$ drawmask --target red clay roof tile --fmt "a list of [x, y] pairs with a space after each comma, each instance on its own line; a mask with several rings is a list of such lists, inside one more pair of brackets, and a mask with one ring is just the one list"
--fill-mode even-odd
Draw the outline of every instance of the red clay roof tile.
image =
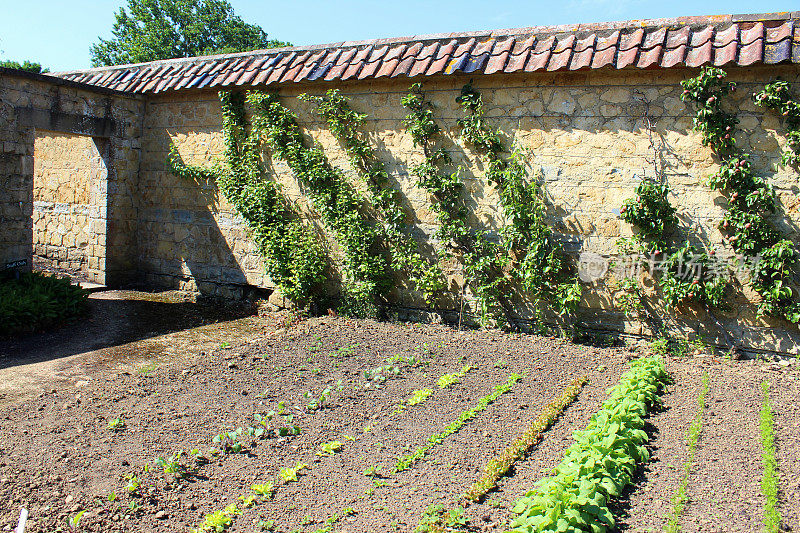
[[634, 47], [624, 50], [620, 49], [617, 57], [616, 68], [619, 69], [625, 68], [632, 65], [636, 62], [637, 57], [639, 53], [639, 47]]
[[536, 36], [531, 36], [526, 39], [515, 39], [515, 43], [510, 53], [507, 63], [503, 70], [503, 71], [508, 73], [518, 71], [524, 69], [530, 55], [530, 52], [536, 41]]
[[434, 57], [425, 73], [427, 75], [431, 75], [441, 73], [444, 69], [446, 65], [457, 45], [457, 41], [453, 39], [440, 47]]
[[294, 82], [296, 78], [305, 65], [305, 63], [312, 55], [312, 51], [306, 51], [305, 53], [299, 54], [293, 59], [281, 76], [279, 82]]
[[341, 77], [342, 80], [346, 80], [356, 76], [365, 63], [367, 57], [372, 53], [373, 47], [371, 46], [358, 51], [350, 64]]
[[688, 52], [685, 61], [686, 66], [693, 67], [699, 67], [710, 63], [712, 59], [712, 42], [710, 38], [700, 45], [692, 47]]
[[730, 63], [735, 62], [738, 46], [738, 42], [734, 41], [722, 47], [714, 48], [714, 53], [713, 64], [716, 66], [723, 66]]
[[686, 53], [687, 47], [686, 45], [680, 45], [674, 48], [664, 50], [660, 65], [663, 68], [671, 68], [683, 62]]
[[57, 74], [66, 79], [129, 92], [144, 93], [231, 85], [246, 86], [304, 81], [361, 79], [386, 76], [452, 74], [457, 72], [490, 74], [506, 72], [614, 67], [662, 68], [695, 67], [707, 64], [745, 66], [759, 63], [770, 64], [788, 62], [800, 63], [800, 30], [796, 23], [800, 12], [758, 15], [696, 17], [590, 24], [579, 24], [481, 32], [469, 32], [288, 48], [102, 68]]
[[439, 47], [439, 42], [434, 42], [424, 48], [415, 60], [408, 73], [408, 77], [412, 77], [424, 74], [433, 60], [436, 53]]
[[493, 49], [490, 57], [484, 70], [484, 74], [490, 74], [501, 71], [503, 70], [515, 42], [514, 38], [509, 38], [507, 39], [496, 43]]
[[306, 79], [316, 67], [320, 64], [323, 57], [327, 55], [328, 51], [326, 50], [322, 50], [313, 54], [303, 62], [302, 68], [299, 71], [294, 78], [293, 81], [298, 82]]
[[633, 31], [629, 33], [623, 34], [619, 47], [620, 51], [625, 51], [636, 48], [640, 47], [645, 34], [644, 30], [642, 28], [638, 28]]
[[391, 76], [400, 62], [401, 57], [407, 48], [407, 45], [403, 44], [391, 48], [381, 62], [380, 66], [375, 74], [375, 78]]
[[713, 40], [713, 46], [716, 48], [721, 48], [730, 44], [738, 42], [739, 33], [739, 28], [737, 25], [733, 25], [724, 30], [717, 30]]
[[590, 68], [593, 55], [595, 51], [594, 47], [596, 40], [596, 34], [591, 34], [590, 36], [577, 42], [574, 49], [574, 53], [571, 61], [569, 65], [569, 70], [577, 70], [583, 68]]
[[693, 48], [699, 47], [712, 39], [714, 35], [714, 28], [711, 26], [707, 26], [697, 31], [693, 31], [690, 41], [690, 46]]
[[341, 78], [344, 72], [350, 64], [357, 51], [355, 48], [349, 50], [345, 50], [338, 58], [335, 63], [323, 78], [327, 81], [334, 79]]
[[571, 34], [558, 40], [552, 53], [547, 66], [547, 71], [556, 71], [567, 67], [571, 58], [573, 49], [576, 39], [574, 34]]
[[391, 77], [395, 77], [401, 75], [407, 75], [415, 63], [416, 58], [418, 57], [423, 47], [422, 43], [417, 43], [407, 48], [393, 72], [391, 73]]
[[690, 27], [685, 27], [678, 30], [672, 30], [667, 33], [666, 47], [669, 49], [677, 48], [678, 47], [687, 45], [689, 40], [690, 34]]
[[651, 68], [658, 65], [660, 60], [663, 49], [661, 45], [658, 45], [648, 50], [642, 50], [640, 53], [639, 58], [636, 64], [637, 67], [642, 69]]
[[537, 42], [535, 47], [530, 53], [529, 59], [525, 66], [525, 70], [529, 72], [544, 69], [548, 63], [552, 49], [556, 41], [555, 36], [550, 36], [548, 39]]
[[299, 55], [298, 52], [292, 52], [281, 59], [281, 60], [272, 70], [272, 71], [265, 81], [266, 84], [270, 84], [279, 82], [284, 73], [294, 61], [297, 55]]

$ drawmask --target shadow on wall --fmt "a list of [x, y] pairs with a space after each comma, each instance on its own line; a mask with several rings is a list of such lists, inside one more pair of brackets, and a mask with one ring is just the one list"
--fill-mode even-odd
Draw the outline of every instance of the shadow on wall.
[[[242, 298], [262, 287], [269, 287], [256, 249], [247, 236], [244, 223], [237, 215], [219, 210], [221, 200], [216, 184], [211, 182], [197, 183], [187, 182], [169, 173], [165, 162], [171, 141], [166, 129], [154, 134], [155, 160], [150, 159], [142, 171], [148, 178], [140, 188], [141, 204], [139, 211], [139, 269], [147, 286], [185, 290], [208, 296], [231, 298]], [[190, 137], [196, 132], [190, 131], [186, 134]]]
[[[198, 327], [207, 324], [228, 321], [252, 315], [252, 306], [245, 304], [210, 300], [193, 302], [168, 295], [116, 291], [96, 294], [89, 299], [89, 312], [74, 323], [49, 332], [28, 335], [13, 339], [0, 339], [0, 369], [50, 360], [127, 344], [157, 336]], [[98, 354], [97, 362], [104, 362], [104, 357], [137, 360], [142, 358], [142, 351], [135, 345], [128, 351], [116, 351]]]

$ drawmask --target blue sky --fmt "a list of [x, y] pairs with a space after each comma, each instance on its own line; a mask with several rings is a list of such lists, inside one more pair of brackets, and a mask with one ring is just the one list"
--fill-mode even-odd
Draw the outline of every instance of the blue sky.
[[[762, 0], [754, 5], [752, 1], [624, 0], [566, 0], [546, 1], [503, 0], [499, 1], [447, 0], [307, 0], [230, 0], [237, 14], [247, 22], [260, 24], [272, 37], [301, 45], [446, 32], [499, 29], [543, 25], [716, 14], [786, 11], [800, 8], [791, 1]], [[115, 13], [128, 0], [0, 0], [0, 59], [29, 60], [37, 61], [55, 71], [90, 67], [89, 48], [100, 37], [110, 38]]]

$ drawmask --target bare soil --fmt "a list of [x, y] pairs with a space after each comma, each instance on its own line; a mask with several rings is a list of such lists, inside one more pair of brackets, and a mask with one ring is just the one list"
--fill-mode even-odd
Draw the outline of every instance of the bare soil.
[[[331, 515], [351, 507], [355, 512], [333, 524], [336, 532], [413, 531], [423, 510], [432, 503], [454, 505], [485, 464], [538, 416], [540, 409], [577, 377], [588, 376], [591, 381], [532, 451], [484, 502], [466, 507], [472, 531], [502, 531], [511, 504], [560, 461], [572, 431], [583, 427], [636, 353], [630, 348], [596, 348], [553, 338], [485, 331], [459, 332], [444, 326], [387, 323], [331, 317], [311, 318], [288, 329], [280, 316], [226, 320], [151, 336], [73, 356], [85, 379], [69, 380], [43, 374], [35, 387], [0, 404], [0, 529], [13, 530], [21, 507], [31, 511], [27, 532], [67, 531], [67, 520], [84, 510], [79, 527], [82, 531], [189, 531], [208, 514], [235, 502], [243, 509], [228, 531], [262, 531], [259, 521], [274, 520], [276, 531], [317, 531]], [[800, 530], [800, 427], [797, 404], [798, 366], [758, 362], [733, 362], [711, 357], [667, 361], [675, 382], [664, 394], [665, 408], [649, 417], [653, 460], [644, 467], [635, 486], [617, 505], [624, 531], [658, 531], [664, 525], [687, 455], [686, 440], [704, 370], [712, 378], [703, 431], [689, 485], [690, 500], [681, 524], [685, 531], [758, 531], [763, 507], [758, 419], [762, 380], [772, 383], [781, 489], [780, 502], [786, 530]], [[151, 466], [155, 457], [196, 449], [206, 454], [216, 433], [253, 424], [253, 415], [277, 408], [284, 401], [302, 432], [296, 436], [247, 439], [243, 453], [221, 454], [179, 480]], [[506, 380], [511, 372], [524, 373], [523, 379], [414, 466], [399, 474], [390, 473], [398, 457], [415, 449]], [[6, 373], [22, 372], [36, 360], [33, 337], [26, 346], [0, 344]], [[418, 359], [419, 364], [405, 364], [380, 387], [366, 387], [364, 372], [385, 364], [393, 355]], [[236, 496], [248, 494], [251, 484], [275, 481], [275, 496], [245, 508]], [[398, 403], [425, 387], [434, 391], [427, 401], [395, 413]], [[474, 365], [460, 382], [445, 390], [437, 386], [438, 377]], [[279, 470], [301, 462], [309, 464], [295, 483], [278, 480]], [[318, 396], [327, 386], [333, 390], [321, 409], [308, 410], [306, 392]], [[124, 475], [138, 473], [143, 483], [138, 496], [127, 494]], [[333, 455], [318, 455], [320, 443], [342, 441], [342, 449]], [[161, 347], [130, 360], [140, 342]], [[41, 349], [57, 352], [58, 338], [42, 337]], [[108, 430], [108, 421], [122, 417], [127, 425], [123, 431]], [[124, 365], [104, 351], [121, 350], [128, 354]], [[370, 479], [362, 471], [379, 464], [382, 476]]]

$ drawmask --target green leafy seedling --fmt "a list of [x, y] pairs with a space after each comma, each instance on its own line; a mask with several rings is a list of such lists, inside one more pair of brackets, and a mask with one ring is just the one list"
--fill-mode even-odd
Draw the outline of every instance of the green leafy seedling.
[[107, 428], [108, 429], [115, 432], [122, 431], [126, 429], [126, 424], [125, 420], [121, 417], [115, 418], [108, 421]]
[[270, 498], [273, 493], [274, 483], [270, 482], [260, 484], [255, 484], [251, 485], [251, 489], [255, 494], [260, 495], [264, 499]]
[[341, 441], [331, 441], [319, 445], [320, 451], [316, 452], [316, 455], [320, 456], [329, 455], [333, 455], [337, 452], [340, 451], [343, 445]]

